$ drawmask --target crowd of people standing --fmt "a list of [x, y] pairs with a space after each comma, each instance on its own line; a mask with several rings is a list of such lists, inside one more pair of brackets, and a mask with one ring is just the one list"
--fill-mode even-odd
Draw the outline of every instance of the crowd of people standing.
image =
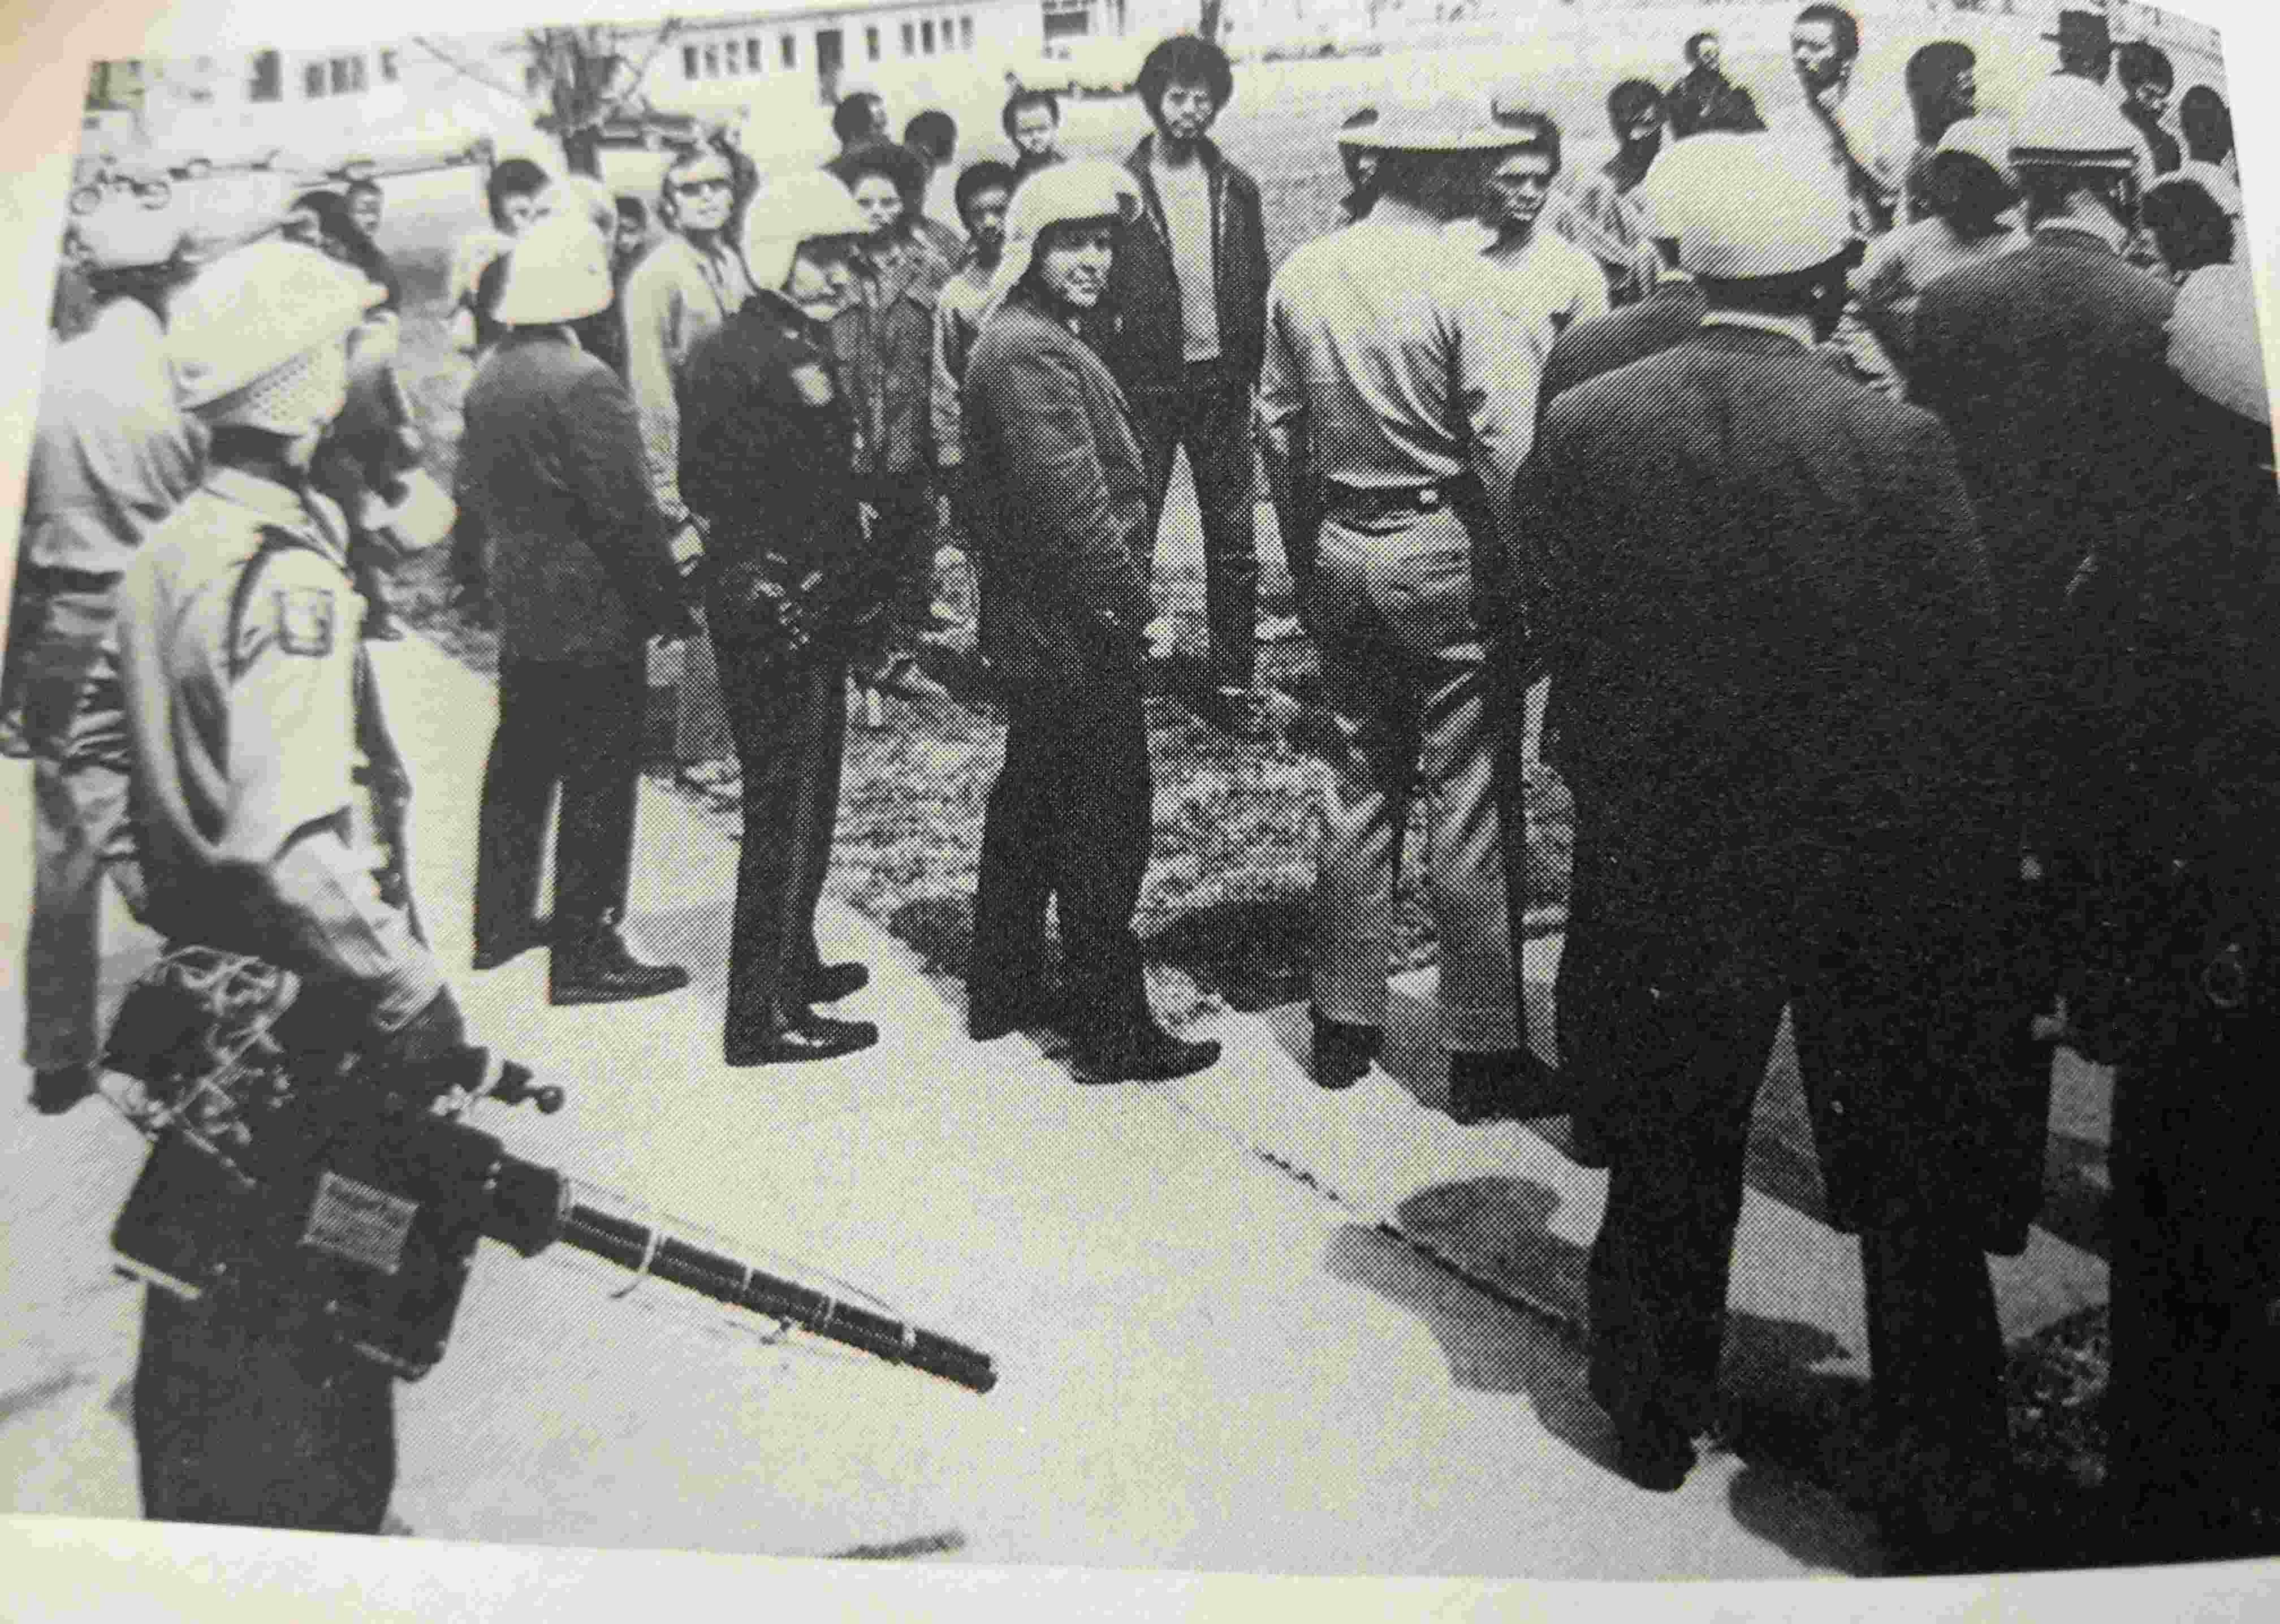
[[[1559, 124], [1510, 88], [1479, 108], [1354, 107], [1338, 130], [1349, 224], [1271, 265], [1258, 184], [1211, 139], [1236, 82], [1218, 45], [1180, 35], [1149, 53], [1136, 87], [1153, 127], [1122, 162], [1065, 158], [1051, 95], [1018, 92], [1003, 112], [1011, 156], [954, 165], [956, 126], [929, 111], [891, 141], [879, 97], [843, 97], [823, 169], [764, 176], [725, 139], [676, 151], [651, 207], [519, 159], [498, 164], [445, 295], [475, 368], [458, 468], [458, 574], [500, 628], [500, 715], [482, 789], [473, 968], [543, 948], [557, 1004], [670, 995], [688, 973], [637, 958], [623, 935], [651, 645], [682, 646], [677, 751], [687, 768], [734, 757], [743, 803], [722, 1055], [731, 1067], [830, 1060], [877, 1042], [876, 1026], [829, 1014], [869, 974], [818, 951], [851, 697], [937, 695], [918, 656], [965, 630], [936, 589], [936, 543], [954, 535], [981, 574], [978, 646], [1007, 722], [982, 832], [967, 1024], [976, 1042], [1057, 1027], [1083, 1083], [1173, 1079], [1219, 1058], [1151, 1011], [1134, 925], [1153, 827], [1145, 673], [1168, 643], [1152, 562], [1175, 457], [1185, 450], [1203, 519], [1210, 721], [1262, 740], [1254, 437], [1337, 737], [1317, 844], [1310, 1068], [1324, 1089], [1352, 1087], [1383, 1052], [1402, 850], [1421, 804], [1453, 1116], [1573, 1115], [1575, 1154], [1611, 1179], [1591, 1267], [1591, 1387], [1637, 1482], [1675, 1487], [1716, 1419], [1718, 1360], [1752, 1102], [1784, 1009], [1791, 1015], [1834, 1224], [1860, 1236], [1889, 1539], [1928, 1563], [1999, 1566], [2009, 1478], [1990, 1254], [2018, 1251], [2039, 1200], [2053, 1041], [2115, 1062], [2115, 1503], [2189, 1551], [2260, 1441], [2267, 1181], [2245, 1175], [2280, 1127], [2255, 1093], [2276, 1029], [2275, 499], [2270, 434], [2221, 98], [2188, 96], [2180, 143], [2161, 122], [2175, 73], [2157, 47], [2112, 42], [2068, 12], [2056, 73], [1999, 117], [1980, 108], [1970, 49], [1935, 41], [1909, 59], [1900, 126], [1856, 128], [1857, 19], [1816, 0], [1791, 31], [1800, 110], [1770, 121], [1699, 33], [1674, 86], [1627, 79], [1606, 98], [1615, 156], [1576, 182]], [[65, 1109], [92, 1085], [94, 889], [104, 872], [163, 935], [272, 956], [344, 997], [374, 1052], [401, 1060], [465, 1036], [401, 873], [399, 774], [360, 646], [385, 598], [361, 558], [419, 445], [387, 365], [400, 287], [374, 242], [382, 196], [361, 188], [302, 196], [269, 241], [204, 252], [112, 222], [83, 227], [97, 312], [52, 368], [35, 449], [12, 672], [40, 788], [28, 1037], [40, 1107]], [[384, 1391], [247, 1347], [245, 1328], [168, 1307], [145, 1324], [149, 1379], [205, 1428], [137, 1416], [151, 1514], [377, 1527], [393, 1465]], [[1526, 901], [1528, 713], [1545, 690], [1543, 756], [1574, 793], [1575, 845], [1553, 1072], [1529, 1048], [1513, 946]], [[551, 797], [560, 791], [551, 905], [539, 898]]]

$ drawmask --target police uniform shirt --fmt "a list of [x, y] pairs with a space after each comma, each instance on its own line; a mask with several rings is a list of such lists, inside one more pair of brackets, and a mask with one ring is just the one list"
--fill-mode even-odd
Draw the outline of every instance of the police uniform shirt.
[[[1362, 221], [1298, 248], [1277, 273], [1270, 289], [1259, 404], [1260, 424], [1278, 455], [1289, 457], [1302, 414], [1310, 452], [1306, 475], [1355, 489], [1398, 489], [1437, 483], [1471, 470], [1499, 503], [1530, 446], [1538, 373], [1536, 350], [1492, 266], [1444, 236], [1441, 221], [1398, 198], [1388, 196]], [[1601, 273], [1583, 260], [1595, 283]]]
[[159, 321], [141, 302], [122, 298], [106, 304], [88, 333], [58, 346], [50, 363], [35, 430], [27, 473], [20, 558], [24, 566], [114, 575], [124, 569], [146, 535], [196, 486], [203, 457], [203, 431], [175, 407]]
[[173, 940], [244, 951], [368, 994], [374, 1028], [389, 1031], [426, 1007], [444, 981], [404, 909], [383, 899], [381, 886], [395, 857], [381, 847], [397, 835], [387, 804], [404, 781], [360, 651], [362, 603], [345, 568], [345, 527], [332, 504], [235, 468], [219, 468], [150, 539], [120, 582], [115, 644], [117, 677], [148, 923]]

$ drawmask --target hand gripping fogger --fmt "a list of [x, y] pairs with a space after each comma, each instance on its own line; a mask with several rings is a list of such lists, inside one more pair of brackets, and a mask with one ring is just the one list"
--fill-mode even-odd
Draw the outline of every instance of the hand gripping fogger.
[[320, 1316], [354, 1351], [406, 1380], [418, 1380], [441, 1360], [480, 1239], [489, 1237], [531, 1258], [558, 1243], [738, 1310], [986, 1393], [998, 1379], [990, 1356], [835, 1294], [769, 1274], [697, 1242], [689, 1226], [645, 1218], [639, 1207], [516, 1156], [462, 1119], [481, 1098], [558, 1111], [564, 1094], [478, 1048], [456, 1049], [410, 1074], [378, 1075], [327, 1029], [320, 997], [304, 999], [295, 974], [254, 958], [200, 947], [170, 952], [128, 992], [104, 1062], [133, 1086], [106, 1094], [153, 1144], [112, 1236], [122, 1268], [181, 1297]]

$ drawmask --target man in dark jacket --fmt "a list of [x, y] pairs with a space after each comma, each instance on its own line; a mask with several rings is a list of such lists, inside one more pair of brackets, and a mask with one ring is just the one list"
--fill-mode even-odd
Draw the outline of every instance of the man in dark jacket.
[[2006, 1193], [2040, 1176], [2039, 1132], [2015, 1169], [1991, 1151], [2007, 1118], [1980, 1086], [1974, 966], [1989, 958], [1979, 899], [2006, 858], [1998, 757], [1986, 750], [2004, 687], [1984, 563], [1947, 435], [1933, 418], [1863, 390], [1812, 353], [1848, 239], [1846, 200], [1816, 158], [1764, 138], [1736, 142], [1681, 237], [1683, 262], [1702, 281], [1709, 312], [1694, 338], [1566, 392], [1552, 407], [1519, 483], [1514, 531], [1536, 564], [1529, 620], [1570, 701], [1552, 754], [1577, 797], [1577, 869], [1569, 954], [1588, 943], [1602, 959], [1589, 1009], [1572, 1009], [1563, 963], [1560, 1045], [1593, 1091], [1578, 1115], [1612, 1150], [1608, 1206], [1590, 1260], [1591, 1389], [1614, 1419], [1625, 1467], [1644, 1484], [1675, 1488], [1694, 1459], [1689, 1438], [1711, 1419], [1751, 1115], [1784, 1004], [1793, 1008], [1834, 1224], [1861, 1235], [1871, 1362], [1889, 1464], [1881, 1474], [1886, 1538], [1920, 1559], [1986, 1553], [1922, 1547], [1944, 1520], [1971, 1518], [1999, 1480], [2006, 1450], [2001, 1344], [1983, 1250], [2022, 1238]]
[[1136, 89], [1156, 127], [1126, 160], [1144, 201], [1143, 219], [1116, 255], [1105, 305], [1108, 319], [1104, 354], [1129, 401], [1152, 479], [1152, 513], [1159, 522], [1176, 450], [1185, 446], [1197, 489], [1204, 542], [1211, 672], [1225, 723], [1241, 732], [1256, 728], [1259, 712], [1251, 689], [1255, 672], [1258, 581], [1250, 411], [1261, 361], [1268, 266], [1259, 189], [1252, 177], [1224, 158], [1206, 133], [1233, 95], [1232, 66], [1216, 44], [1183, 34], [1160, 42], [1144, 62]]
[[2049, 858], [2054, 812], [2066, 800], [2061, 691], [2066, 655], [2058, 640], [2062, 596], [2083, 559], [2142, 520], [2161, 501], [2161, 437], [2147, 433], [2147, 402], [2168, 398], [2165, 326], [2175, 296], [2163, 279], [2123, 262], [2143, 179], [2135, 134], [2099, 89], [2078, 78], [2054, 75], [2037, 86], [2014, 119], [2012, 158], [2024, 191], [2031, 240], [2023, 249], [1941, 276], [1922, 293], [1916, 313], [1912, 398], [1943, 419], [1959, 448], [1962, 473], [1977, 511], [2005, 626], [2022, 655], [2028, 850]]
[[1765, 128], [1750, 92], [1728, 80], [1721, 68], [1722, 44], [1719, 34], [1705, 29], [1691, 36], [1683, 48], [1690, 70], [1672, 86], [1665, 100], [1665, 113], [1674, 140], [1705, 132], [1752, 133]]
[[1151, 481], [1120, 388], [1075, 329], [1100, 300], [1118, 245], [1145, 228], [1124, 223], [1139, 203], [1130, 176], [1113, 165], [1087, 160], [1043, 169], [1024, 182], [1010, 210], [998, 308], [985, 322], [967, 363], [963, 417], [976, 504], [974, 532], [982, 581], [981, 647], [1000, 677], [1009, 714], [1005, 765], [989, 799], [978, 875], [967, 1026], [982, 1041], [1052, 1017], [1044, 982], [1047, 904], [1057, 897], [1067, 970], [1067, 1020], [1079, 1081], [1099, 1083], [1182, 1076], [1216, 1061], [1218, 1043], [1181, 1042], [1159, 1028], [1149, 1008], [1133, 917], [1151, 851], [1152, 781], [1146, 736], [1141, 663], [1157, 613], [1147, 572]]
[[868, 982], [864, 966], [822, 964], [814, 924], [832, 846], [843, 763], [850, 650], [882, 604], [897, 559], [883, 547], [867, 551], [861, 521], [853, 404], [834, 355], [832, 322], [863, 300], [856, 270], [866, 219], [840, 181], [820, 174], [782, 177], [756, 198], [745, 218], [743, 252], [756, 294], [693, 349], [679, 380], [681, 491], [708, 532], [706, 613], [743, 774], [743, 820], [723, 1046], [730, 1066], [829, 1059], [875, 1043], [877, 1027], [820, 1015], [812, 1006], [852, 994]]
[[[651, 494], [634, 408], [622, 380], [578, 346], [567, 325], [605, 307], [612, 296], [605, 242], [581, 210], [542, 219], [515, 247], [496, 313], [509, 332], [486, 358], [466, 396], [458, 481], [458, 504], [488, 537], [486, 563], [500, 627], [499, 720], [484, 773], [474, 901], [474, 968], [486, 971], [550, 941], [549, 1000], [558, 1005], [612, 1002], [668, 992], [687, 984], [682, 967], [636, 963], [617, 930], [626, 906], [635, 824], [647, 639], [686, 628], [666, 525]], [[558, 783], [562, 789], [551, 936], [537, 923], [536, 904], [549, 802]]]
[[2115, 72], [2125, 95], [2120, 111], [2146, 142], [2156, 177], [2176, 171], [2184, 160], [2181, 144], [2161, 124], [2175, 88], [2175, 71], [2169, 57], [2160, 47], [2140, 40], [2123, 44], [2115, 56]]

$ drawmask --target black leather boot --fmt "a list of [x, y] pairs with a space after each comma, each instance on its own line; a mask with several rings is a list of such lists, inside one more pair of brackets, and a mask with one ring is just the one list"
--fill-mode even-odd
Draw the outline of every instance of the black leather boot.
[[1367, 1073], [1382, 1051], [1383, 1034], [1380, 1027], [1330, 1020], [1316, 1011], [1310, 1011], [1313, 1036], [1309, 1064], [1316, 1084], [1326, 1089], [1341, 1089], [1351, 1087]]
[[555, 1007], [630, 1001], [678, 990], [689, 983], [688, 971], [677, 965], [646, 965], [634, 958], [612, 922], [574, 928], [569, 935], [558, 935], [550, 958], [549, 1000]]
[[1222, 1046], [1215, 1040], [1188, 1041], [1178, 1038], [1157, 1027], [1152, 1017], [1102, 1034], [1088, 1034], [1075, 1041], [1070, 1058], [1078, 1081], [1090, 1085], [1171, 1080], [1206, 1069], [1219, 1059]]
[[731, 1024], [724, 1036], [724, 1062], [732, 1068], [827, 1060], [863, 1051], [877, 1043], [879, 1028], [869, 1021], [843, 1021], [803, 1008], [775, 1012], [753, 1025]]

